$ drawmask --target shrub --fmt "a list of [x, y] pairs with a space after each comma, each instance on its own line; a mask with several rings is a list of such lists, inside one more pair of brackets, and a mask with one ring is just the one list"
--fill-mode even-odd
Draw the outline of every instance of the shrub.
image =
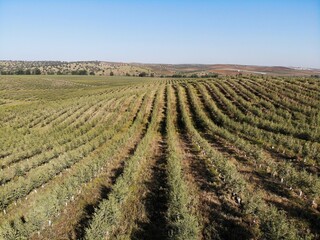
[[141, 77], [147, 77], [149, 75], [145, 72], [141, 72], [141, 74], [140, 72], [138, 76]]

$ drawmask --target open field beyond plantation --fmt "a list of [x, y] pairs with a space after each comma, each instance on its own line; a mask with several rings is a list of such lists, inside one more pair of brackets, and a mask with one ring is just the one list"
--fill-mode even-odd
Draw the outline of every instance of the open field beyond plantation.
[[[320, 239], [320, 181], [319, 177], [320, 157], [320, 79], [307, 76], [295, 76], [239, 75], [189, 78], [160, 78], [161, 71], [153, 77], [111, 76], [97, 76], [105, 70], [101, 68], [96, 76], [58, 75], [0, 75], [0, 239], [90, 239]], [[156, 72], [153, 68], [145, 70], [145, 66], [133, 65], [116, 69], [125, 75], [133, 75], [139, 71]], [[92, 62], [92, 70], [88, 68], [88, 75], [97, 65]], [[169, 75], [177, 72], [167, 70]], [[109, 75], [110, 68], [104, 74]]]

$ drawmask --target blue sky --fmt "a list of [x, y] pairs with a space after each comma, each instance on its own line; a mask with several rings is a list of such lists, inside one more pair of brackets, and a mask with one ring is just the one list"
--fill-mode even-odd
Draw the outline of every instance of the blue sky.
[[274, 0], [266, 1], [252, 0], [234, 1], [222, 0], [216, 1], [142, 0], [138, 1], [66, 0], [29, 1], [25, 0], [0, 0], [0, 60], [100, 60], [130, 62], [161, 63], [225, 63], [263, 65], [272, 65], [314, 67], [320, 68], [320, 0]]

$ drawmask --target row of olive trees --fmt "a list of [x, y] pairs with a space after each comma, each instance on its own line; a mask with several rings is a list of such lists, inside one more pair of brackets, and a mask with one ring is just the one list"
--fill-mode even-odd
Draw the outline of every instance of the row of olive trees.
[[[203, 97], [205, 105], [211, 112], [215, 117], [214, 121], [218, 126], [226, 128], [230, 130], [230, 131], [237, 132], [244, 137], [250, 139], [253, 143], [264, 146], [266, 148], [270, 149], [274, 146], [277, 146], [276, 150], [280, 152], [284, 152], [290, 156], [295, 156], [298, 154], [303, 157], [307, 157], [316, 161], [320, 161], [320, 155], [316, 148], [318, 147], [317, 143], [302, 140], [289, 135], [284, 135], [272, 132], [269, 132], [252, 125], [245, 122], [239, 122], [232, 118], [233, 114], [237, 117], [235, 112], [224, 113], [217, 105], [218, 100], [214, 98], [213, 91], [217, 93], [214, 89], [202, 84], [197, 84], [196, 86], [199, 92]], [[227, 105], [229, 104], [224, 96], [220, 95], [219, 101]], [[304, 149], [308, 149], [305, 152]]]
[[179, 145], [179, 138], [174, 123], [178, 120], [174, 108], [172, 87], [168, 85], [167, 90], [167, 108], [166, 117], [167, 147], [168, 145], [167, 154], [167, 175], [169, 192], [168, 190], [168, 212], [167, 214], [169, 222], [170, 232], [171, 239], [199, 239], [200, 233], [200, 222], [196, 215], [192, 210], [192, 194], [186, 182], [182, 168], [182, 160], [184, 157], [180, 146]]
[[[52, 142], [50, 145], [46, 144], [51, 140], [51, 134], [45, 138], [40, 138], [40, 136], [34, 137], [34, 140], [28, 140], [28, 142], [22, 141], [24, 142], [19, 142], [20, 147], [25, 147], [26, 149], [22, 151], [14, 151], [2, 161], [2, 166], [5, 167], [15, 163], [19, 163], [20, 161], [28, 159], [29, 160], [34, 157], [44, 152], [48, 153], [48, 149], [50, 149], [52, 145]], [[36, 121], [27, 126], [25, 126], [29, 129], [37, 126], [44, 126], [50, 124], [54, 127], [59, 119], [61, 124], [62, 120], [64, 123], [67, 122], [73, 121], [87, 110], [91, 105], [87, 103], [83, 105], [79, 104], [79, 105], [75, 107], [73, 106], [68, 109], [66, 109], [60, 113], [56, 114], [52, 112], [50, 113], [53, 118], [49, 118], [44, 121], [40, 118]], [[62, 138], [66, 139], [66, 136], [70, 136], [70, 133], [62, 134], [61, 129], [57, 130], [60, 133], [59, 137], [53, 136], [54, 138], [53, 142]], [[15, 139], [16, 141], [19, 139]]]
[[258, 238], [273, 239], [299, 239], [310, 238], [310, 236], [301, 236], [302, 233], [298, 231], [298, 229], [292, 222], [288, 220], [284, 212], [277, 210], [274, 206], [270, 206], [264, 201], [262, 192], [256, 190], [254, 194], [249, 191], [250, 185], [243, 176], [237, 169], [233, 162], [224, 157], [223, 154], [212, 148], [209, 142], [201, 136], [194, 126], [188, 112], [188, 107], [186, 103], [186, 99], [185, 92], [182, 87], [178, 86], [178, 94], [180, 110], [182, 115], [182, 119], [185, 125], [186, 129], [194, 144], [200, 150], [206, 152], [207, 162], [206, 162], [208, 170], [212, 172], [215, 177], [218, 173], [222, 182], [226, 192], [234, 193], [237, 197], [236, 199], [238, 204], [242, 206], [243, 215], [251, 215], [253, 219], [259, 219], [259, 227], [256, 233]]
[[[80, 142], [73, 146], [71, 144], [69, 149], [58, 156], [53, 162], [51, 158], [40, 158], [33, 161], [33, 168], [29, 169], [27, 176], [19, 176], [15, 181], [11, 181], [1, 187], [0, 200], [0, 208], [2, 209], [6, 208], [8, 204], [27, 195], [33, 190], [48, 182], [58, 174], [78, 162], [83, 158], [87, 156], [94, 151], [104, 144], [106, 140], [112, 137], [112, 135], [117, 133], [111, 128], [106, 129], [98, 135], [94, 133], [89, 139], [85, 137]], [[112, 118], [105, 122], [110, 125], [111, 123], [116, 124], [116, 122]], [[70, 145], [65, 145], [67, 147]]]
[[[31, 153], [31, 157], [27, 158], [27, 161], [17, 161], [14, 155], [12, 157], [16, 162], [3, 170], [2, 175], [0, 175], [0, 183], [4, 184], [9, 182], [17, 176], [21, 176], [26, 174], [32, 169], [55, 160], [64, 153], [74, 150], [80, 150], [85, 144], [89, 143], [98, 138], [105, 128], [105, 126], [101, 124], [97, 125], [99, 121], [95, 120], [86, 124], [85, 117], [78, 122], [79, 128], [76, 128], [77, 130], [70, 132], [67, 127], [65, 132], [57, 129], [61, 136], [51, 138], [53, 142], [58, 142], [58, 145], [52, 145], [49, 147], [43, 147], [39, 149], [34, 149], [40, 151], [36, 155], [33, 148]], [[110, 118], [116, 116], [114, 111], [106, 120], [110, 120]], [[119, 110], [118, 108], [113, 110]], [[5, 164], [8, 166], [8, 163]]]
[[267, 98], [274, 103], [280, 106], [280, 107], [284, 107], [288, 109], [293, 112], [299, 112], [308, 116], [313, 115], [318, 110], [308, 107], [310, 106], [306, 106], [292, 102], [289, 98], [284, 98], [282, 94], [275, 93], [274, 90], [268, 89], [263, 86], [258, 84], [249, 79], [240, 79], [238, 82], [245, 86], [249, 86], [251, 91], [255, 91], [262, 96]]
[[280, 184], [279, 188], [287, 186], [294, 188], [297, 192], [302, 191], [311, 201], [319, 196], [320, 196], [320, 181], [314, 176], [306, 172], [297, 170], [292, 163], [286, 162], [279, 162], [265, 156], [259, 146], [252, 144], [248, 141], [230, 132], [225, 128], [221, 128], [215, 124], [207, 115], [201, 107], [198, 98], [197, 98], [193, 88], [189, 87], [187, 93], [190, 99], [190, 103], [196, 115], [195, 117], [204, 128], [214, 136], [218, 136], [224, 139], [235, 147], [244, 152], [246, 159], [259, 169], [260, 172], [264, 172], [268, 176]]
[[[117, 180], [113, 186], [112, 191], [106, 200], [102, 201], [96, 210], [91, 223], [87, 229], [85, 239], [91, 240], [98, 239], [103, 239], [107, 238], [112, 239], [118, 238], [125, 239], [129, 239], [133, 232], [137, 229], [136, 222], [145, 216], [143, 204], [144, 206], [143, 194], [146, 190], [145, 181], [145, 174], [149, 167], [150, 159], [154, 153], [154, 144], [157, 137], [157, 128], [162, 104], [161, 92], [164, 90], [159, 90], [154, 101], [152, 101], [152, 110], [149, 115], [151, 119], [145, 134], [139, 143], [133, 155], [126, 161], [122, 175]], [[147, 124], [148, 119], [140, 115], [139, 115], [136, 121]]]
[[[307, 128], [297, 128], [286, 121], [283, 121], [279, 123], [265, 119], [264, 117], [258, 117], [253, 115], [245, 114], [234, 104], [231, 96], [222, 93], [221, 89], [217, 88], [220, 87], [218, 83], [210, 83], [206, 85], [217, 95], [217, 96], [225, 105], [230, 113], [234, 116], [233, 119], [240, 122], [245, 122], [262, 130], [269, 132], [277, 133], [285, 135], [289, 135], [299, 139], [306, 140], [315, 140], [320, 139], [320, 133], [318, 134], [312, 130]], [[231, 98], [231, 102], [227, 97]]]
[[[50, 188], [38, 195], [30, 204], [23, 217], [27, 221], [22, 221], [19, 212], [15, 213], [3, 221], [3, 223], [0, 227], [0, 238], [9, 239], [28, 239], [31, 234], [46, 227], [50, 227], [55, 217], [57, 217], [64, 207], [70, 201], [74, 200], [74, 196], [80, 194], [82, 186], [84, 186], [101, 172], [107, 166], [112, 162], [112, 157], [117, 154], [125, 147], [128, 141], [141, 131], [141, 116], [144, 116], [145, 110], [150, 98], [145, 98], [142, 105], [140, 105], [143, 95], [141, 95], [140, 101], [132, 101], [125, 112], [121, 117], [112, 127], [102, 134], [105, 137], [103, 143], [105, 147], [101, 148], [92, 155], [88, 155], [65, 175], [60, 181], [50, 184]], [[147, 119], [147, 115], [143, 118]], [[107, 125], [112, 124], [107, 122]]]

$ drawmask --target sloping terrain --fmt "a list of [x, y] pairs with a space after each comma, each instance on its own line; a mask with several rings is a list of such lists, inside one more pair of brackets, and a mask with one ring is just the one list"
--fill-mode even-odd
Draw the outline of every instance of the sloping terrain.
[[132, 63], [122, 63], [99, 61], [86, 61], [70, 62], [48, 61], [0, 61], [0, 73], [3, 75], [8, 74], [27, 75], [34, 74], [57, 75], [90, 75], [107, 76], [111, 75], [126, 76], [137, 76], [141, 73], [145, 73], [149, 76], [153, 75], [158, 76], [171, 76], [177, 74], [188, 76], [195, 74], [199, 76], [209, 75], [215, 73], [223, 75], [236, 75], [240, 74], [247, 75], [253, 74], [258, 75], [291, 76], [301, 76], [320, 75], [320, 69], [311, 69], [287, 67], [275, 66], [257, 66], [243, 65], [221, 64], [154, 64]]
[[0, 239], [237, 239], [319, 239], [320, 197], [320, 114], [319, 79], [310, 77], [230, 76], [215, 78], [190, 79], [81, 76], [0, 76]]

